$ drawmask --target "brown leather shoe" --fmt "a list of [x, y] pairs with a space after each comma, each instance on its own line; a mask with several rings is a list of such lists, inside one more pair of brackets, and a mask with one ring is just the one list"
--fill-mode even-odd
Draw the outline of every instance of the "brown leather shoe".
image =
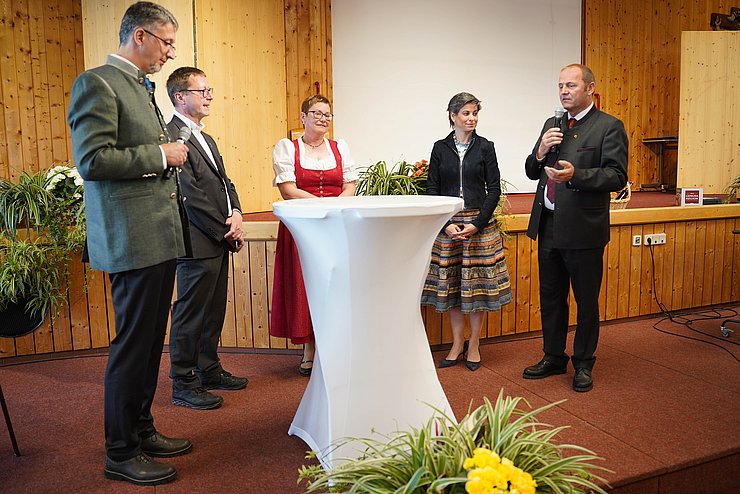
[[115, 461], [106, 457], [104, 473], [106, 478], [113, 480], [118, 480], [125, 481], [142, 486], [156, 485], [165, 483], [174, 480], [176, 476], [176, 471], [172, 466], [153, 460], [147, 455], [142, 453], [133, 458], [122, 461]]
[[182, 455], [191, 451], [192, 447], [192, 443], [186, 439], [176, 438], [170, 438], [156, 432], [150, 436], [141, 440], [141, 448], [144, 453], [153, 457], [172, 457]]

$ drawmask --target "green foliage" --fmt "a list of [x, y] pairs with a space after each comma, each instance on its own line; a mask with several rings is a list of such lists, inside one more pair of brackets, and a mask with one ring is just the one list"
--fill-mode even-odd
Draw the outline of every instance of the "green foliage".
[[360, 171], [357, 185], [356, 194], [369, 196], [382, 195], [423, 195], [426, 191], [427, 172], [428, 164], [423, 160], [412, 165], [406, 161], [402, 161], [393, 165], [389, 168], [385, 161], [380, 161], [375, 164]]
[[739, 188], [740, 190], [740, 176], [737, 176], [728, 183], [723, 192], [725, 195], [725, 203], [731, 203], [736, 200], [738, 193]]
[[60, 303], [66, 300], [66, 287], [67, 267], [71, 255], [81, 249], [85, 238], [84, 205], [82, 199], [82, 181], [74, 168], [62, 165], [32, 175], [22, 174], [16, 183], [0, 178], [0, 310], [10, 302], [26, 301], [26, 310], [35, 314], [57, 310]]
[[437, 415], [419, 429], [400, 431], [383, 442], [370, 439], [347, 438], [338, 442], [337, 446], [348, 444], [365, 448], [365, 454], [357, 459], [340, 460], [333, 470], [326, 472], [317, 465], [305, 466], [299, 471], [299, 481], [308, 481], [305, 493], [328, 492], [389, 494], [394, 493], [465, 493], [467, 474], [464, 465], [466, 459], [472, 457], [475, 448], [484, 447], [513, 462], [515, 466], [530, 474], [537, 483], [537, 493], [560, 493], [583, 494], [592, 492], [605, 494], [604, 488], [599, 485], [608, 485], [605, 480], [592, 472], [608, 470], [593, 463], [599, 459], [593, 452], [575, 445], [554, 443], [555, 438], [565, 427], [553, 427], [538, 421], [536, 415], [561, 403], [556, 402], [534, 410], [524, 411], [518, 408], [520, 402], [528, 403], [522, 398], [504, 397], [502, 389], [494, 405], [485, 397], [483, 405], [469, 413], [459, 424], [438, 410]]

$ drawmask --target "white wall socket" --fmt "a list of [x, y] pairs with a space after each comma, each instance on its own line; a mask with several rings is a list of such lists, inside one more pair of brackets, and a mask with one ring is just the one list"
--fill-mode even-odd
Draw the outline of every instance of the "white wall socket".
[[644, 240], [643, 245], [660, 245], [666, 243], [666, 233], [660, 233], [658, 234], [649, 234], [644, 236]]
[[632, 238], [632, 245], [635, 246], [640, 246], [642, 243], [642, 237], [639, 235], [634, 235]]

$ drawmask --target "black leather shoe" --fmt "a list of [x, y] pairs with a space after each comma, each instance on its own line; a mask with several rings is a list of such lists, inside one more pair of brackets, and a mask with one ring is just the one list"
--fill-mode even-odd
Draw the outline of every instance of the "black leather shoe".
[[444, 359], [438, 364], [438, 368], [447, 368], [455, 365], [464, 358], [467, 352], [468, 346], [467, 340], [464, 344], [463, 349], [454, 360]]
[[124, 461], [115, 461], [106, 457], [104, 473], [107, 479], [126, 481], [141, 486], [156, 485], [165, 483], [174, 480], [176, 476], [176, 471], [172, 466], [153, 460], [147, 455], [142, 453], [135, 457]]
[[481, 366], [481, 361], [475, 362], [467, 360], [466, 361], [466, 366], [470, 371], [474, 371], [478, 370]]
[[573, 389], [578, 392], [586, 392], [591, 390], [593, 386], [592, 375], [591, 370], [586, 368], [578, 368], [573, 380]]
[[144, 453], [153, 457], [172, 457], [182, 455], [188, 453], [192, 448], [192, 443], [186, 439], [176, 438], [170, 438], [156, 432], [150, 436], [141, 440], [141, 448]]
[[203, 387], [197, 387], [193, 388], [173, 389], [173, 394], [172, 403], [175, 405], [183, 406], [199, 410], [205, 410], [214, 409], [220, 407], [223, 402], [223, 398], [209, 392]]
[[230, 373], [222, 369], [217, 373], [206, 375], [202, 375], [200, 376], [202, 386], [207, 390], [239, 390], [245, 388], [248, 383], [248, 379], [245, 377], [240, 377], [234, 376]]
[[567, 366], [559, 366], [543, 358], [540, 362], [532, 366], [526, 368], [523, 372], [523, 377], [527, 379], [539, 379], [558, 374], [565, 374]]
[[[308, 377], [311, 375], [313, 366], [313, 360], [302, 360], [301, 363], [298, 368], [298, 372], [301, 376]], [[304, 364], [309, 364], [310, 362], [311, 366], [309, 367], [304, 367]]]

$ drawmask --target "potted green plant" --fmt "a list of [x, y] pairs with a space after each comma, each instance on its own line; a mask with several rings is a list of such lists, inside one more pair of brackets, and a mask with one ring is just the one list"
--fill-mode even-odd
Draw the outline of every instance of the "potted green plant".
[[[385, 161], [380, 161], [370, 166], [360, 170], [357, 183], [356, 194], [369, 196], [376, 195], [425, 195], [429, 163], [425, 160], [418, 161], [412, 164], [404, 160], [396, 163], [389, 167]], [[507, 189], [510, 184], [506, 180], [501, 180], [502, 195], [494, 212], [494, 217], [497, 221], [502, 234], [507, 239], [505, 206], [507, 202]]]
[[360, 171], [356, 191], [356, 195], [424, 195], [426, 190], [428, 163], [424, 160], [411, 164], [404, 160], [394, 164], [389, 167], [385, 161], [380, 161]]
[[0, 311], [10, 304], [23, 304], [29, 314], [37, 315], [55, 311], [66, 298], [66, 280], [68, 264], [72, 254], [80, 251], [84, 243], [85, 229], [82, 180], [74, 167], [67, 162], [34, 174], [22, 174], [16, 183], [0, 178]]
[[728, 183], [724, 190], [725, 198], [725, 203], [731, 203], [737, 199], [738, 189], [740, 189], [740, 176], [737, 176]]
[[534, 410], [525, 411], [518, 407], [524, 398], [504, 397], [502, 389], [494, 405], [486, 398], [483, 405], [471, 412], [458, 423], [440, 412], [419, 429], [401, 431], [383, 441], [368, 439], [346, 439], [339, 442], [364, 446], [364, 454], [360, 458], [339, 460], [337, 467], [325, 472], [319, 465], [303, 466], [299, 473], [299, 479], [309, 482], [305, 493], [324, 492], [363, 493], [460, 493], [483, 494], [516, 492], [520, 494], [549, 493], [605, 493], [606, 481], [594, 472], [609, 471], [593, 462], [600, 460], [592, 451], [572, 444], [555, 444], [556, 436], [566, 427], [555, 427], [542, 423], [536, 418], [538, 414], [561, 403], [556, 402]]

